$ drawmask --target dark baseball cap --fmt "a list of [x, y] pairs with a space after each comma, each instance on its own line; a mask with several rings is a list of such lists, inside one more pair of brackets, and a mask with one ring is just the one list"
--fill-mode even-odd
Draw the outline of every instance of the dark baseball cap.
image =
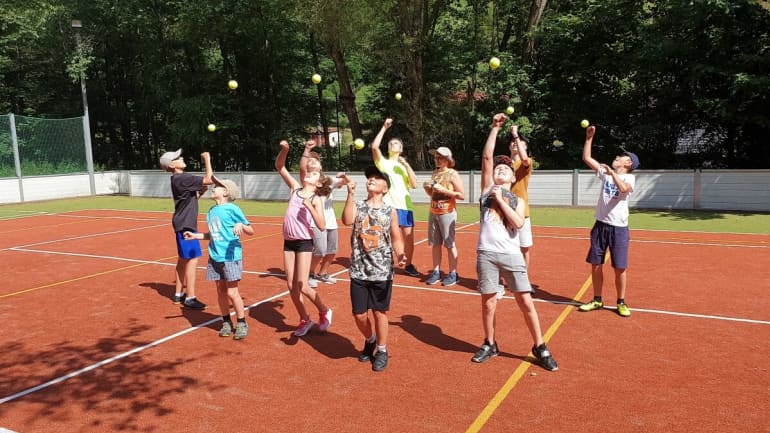
[[365, 168], [365, 177], [368, 179], [372, 177], [377, 177], [385, 180], [389, 190], [391, 187], [391, 183], [388, 175], [379, 170], [376, 166], [372, 165]]

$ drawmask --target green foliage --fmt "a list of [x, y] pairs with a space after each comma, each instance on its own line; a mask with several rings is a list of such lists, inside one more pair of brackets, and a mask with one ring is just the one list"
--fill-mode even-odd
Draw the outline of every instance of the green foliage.
[[[459, 168], [474, 169], [493, 114], [514, 105], [513, 119], [531, 139], [530, 150], [544, 169], [580, 168], [581, 119], [597, 124], [596, 157], [611, 158], [621, 146], [640, 154], [645, 168], [725, 167], [770, 168], [770, 39], [770, 15], [765, 2], [749, 0], [670, 0], [666, 2], [629, 0], [568, 0], [548, 2], [543, 17], [532, 33], [527, 30], [533, 0], [383, 0], [259, 0], [153, 0], [45, 2], [41, 0], [5, 0], [0, 20], [0, 112], [52, 118], [73, 117], [83, 113], [78, 78], [86, 77], [95, 162], [109, 168], [155, 168], [161, 151], [182, 146], [188, 156], [210, 150], [216, 170], [271, 170], [280, 138], [299, 144], [315, 129], [323, 106], [324, 125], [358, 127], [335, 104], [342, 88], [338, 68], [344, 66], [356, 98], [355, 107], [368, 142], [387, 116], [397, 120], [391, 133], [405, 138], [408, 155], [418, 169], [429, 168], [428, 149], [444, 144], [454, 148]], [[334, 168], [355, 169], [366, 161], [347, 158], [345, 146], [327, 157]], [[74, 17], [83, 21], [79, 44], [69, 21]], [[502, 60], [501, 68], [491, 71], [486, 63], [493, 54]], [[308, 78], [317, 71], [325, 78], [318, 88]], [[225, 88], [231, 78], [240, 82], [236, 92]], [[341, 53], [342, 64], [332, 61], [331, 52]], [[505, 136], [501, 136], [498, 152], [506, 152]], [[208, 122], [218, 125], [215, 133], [206, 132]], [[524, 48], [530, 40], [535, 44], [530, 56]], [[395, 91], [403, 94], [401, 102], [392, 97]], [[552, 146], [555, 140], [567, 143], [562, 147]]]

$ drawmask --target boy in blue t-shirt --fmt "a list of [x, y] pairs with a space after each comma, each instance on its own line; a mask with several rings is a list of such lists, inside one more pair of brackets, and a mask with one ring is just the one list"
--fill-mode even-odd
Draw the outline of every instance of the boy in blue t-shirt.
[[[248, 326], [245, 321], [245, 308], [237, 285], [242, 276], [242, 245], [239, 238], [241, 234], [253, 235], [254, 231], [240, 208], [232, 202], [236, 200], [238, 195], [238, 186], [231, 180], [212, 177], [215, 186], [211, 192], [211, 197], [217, 203], [208, 212], [206, 221], [209, 229], [209, 233], [196, 233], [188, 231], [184, 233], [185, 239], [209, 240], [209, 257], [205, 279], [216, 282], [218, 301], [223, 321], [223, 325], [219, 333], [219, 337], [228, 337], [232, 335], [234, 339], [239, 340], [245, 338], [248, 333]], [[237, 321], [234, 333], [230, 314], [230, 303], [234, 308]]]

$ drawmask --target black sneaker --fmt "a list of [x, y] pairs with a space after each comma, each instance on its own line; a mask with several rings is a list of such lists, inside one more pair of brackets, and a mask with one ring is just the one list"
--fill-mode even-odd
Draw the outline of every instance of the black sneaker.
[[180, 304], [184, 302], [185, 302], [186, 296], [185, 292], [180, 295], [174, 295], [173, 302], [175, 304]]
[[413, 264], [409, 264], [404, 269], [407, 274], [411, 276], [416, 277], [420, 276], [419, 272]]
[[376, 346], [376, 342], [370, 342], [366, 341], [363, 349], [358, 358], [359, 362], [371, 362], [372, 358], [373, 352]]
[[539, 346], [532, 348], [532, 352], [536, 359], [538, 364], [548, 371], [557, 371], [558, 367], [556, 361], [552, 356], [545, 343], [544, 343]]
[[496, 343], [490, 345], [486, 340], [481, 347], [472, 358], [472, 362], [481, 363], [485, 362], [491, 358], [499, 355], [499, 351]]
[[189, 299], [185, 300], [183, 304], [183, 308], [191, 309], [196, 310], [202, 310], [206, 308], [206, 304], [205, 304], [201, 302], [196, 298], [192, 298], [194, 299]]
[[387, 367], [388, 363], [388, 356], [387, 352], [385, 352], [378, 350], [374, 355], [374, 360], [372, 364], [372, 370], [376, 372], [383, 371]]

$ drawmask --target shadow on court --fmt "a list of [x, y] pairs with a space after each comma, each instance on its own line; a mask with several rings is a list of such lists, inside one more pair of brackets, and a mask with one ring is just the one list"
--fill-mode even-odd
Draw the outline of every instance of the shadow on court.
[[[198, 296], [200, 301], [207, 304], [206, 310], [195, 310], [184, 308], [180, 305], [176, 305], [172, 304], [175, 290], [175, 285], [166, 283], [156, 282], [145, 282], [138, 285], [152, 289], [156, 291], [160, 297], [165, 298], [160, 302], [168, 302], [169, 304], [179, 308], [179, 314], [173, 314], [163, 317], [167, 319], [178, 317], [185, 317], [188, 321], [190, 325], [194, 326], [211, 319], [220, 316], [216, 296], [216, 291], [210, 292], [206, 292], [212, 299], [202, 299]], [[206, 327], [217, 331], [222, 327], [220, 323], [216, 322]], [[198, 292], [202, 289], [198, 286], [196, 292]]]
[[[184, 410], [169, 402], [176, 395], [184, 394], [191, 386], [199, 386], [205, 389], [222, 389], [222, 385], [184, 374], [178, 368], [183, 364], [201, 362], [217, 354], [197, 354], [186, 352], [182, 358], [156, 360], [146, 356], [129, 356], [82, 373], [83, 380], [71, 381], [65, 385], [59, 384], [23, 396], [28, 408], [34, 406], [38, 417], [53, 420], [59, 425], [79, 425], [83, 430], [98, 431], [153, 431], [163, 430], [164, 417]], [[109, 358], [152, 342], [139, 336], [152, 328], [132, 320], [126, 327], [119, 328], [112, 336], [80, 344], [76, 341], [64, 341], [45, 349], [20, 341], [10, 342], [0, 345], [0, 370], [4, 372], [0, 377], [1, 397], [8, 397], [29, 388], [40, 385]], [[8, 416], [12, 405], [2, 405], [0, 409], [0, 417]], [[148, 426], [136, 418], [155, 418], [156, 426]], [[100, 415], [95, 417], [82, 416], [97, 409]]]

